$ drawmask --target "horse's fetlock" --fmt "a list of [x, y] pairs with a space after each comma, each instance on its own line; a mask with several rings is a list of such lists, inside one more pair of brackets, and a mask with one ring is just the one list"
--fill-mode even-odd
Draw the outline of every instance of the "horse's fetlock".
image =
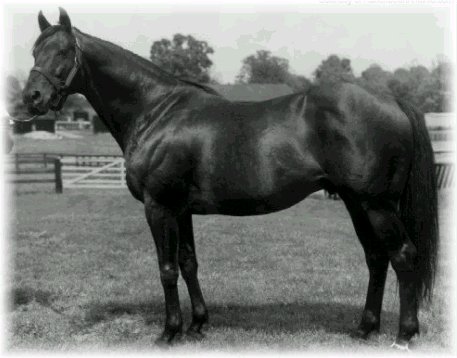
[[208, 319], [208, 312], [205, 306], [201, 305], [197, 305], [199, 306], [195, 306], [193, 310], [193, 319], [200, 322], [206, 322]]
[[399, 337], [408, 341], [410, 339], [416, 334], [419, 334], [419, 323], [417, 317], [413, 318], [412, 318], [405, 320], [400, 321]]
[[169, 315], [171, 316], [167, 317], [166, 326], [165, 324], [166, 329], [170, 331], [177, 332], [181, 330], [182, 328], [183, 323], [182, 318], [180, 315]]
[[363, 324], [364, 324], [372, 326], [379, 326], [380, 320], [379, 315], [375, 315], [372, 311], [368, 310], [367, 310], [363, 312], [362, 319]]

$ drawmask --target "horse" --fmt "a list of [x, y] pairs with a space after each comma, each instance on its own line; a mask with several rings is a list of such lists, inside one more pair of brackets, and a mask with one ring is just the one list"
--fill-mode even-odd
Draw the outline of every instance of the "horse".
[[389, 261], [396, 273], [400, 300], [399, 328], [393, 347], [407, 349], [411, 338], [419, 333], [418, 310], [421, 303], [430, 301], [436, 268], [438, 239], [437, 198], [433, 153], [423, 115], [410, 104], [398, 98], [378, 96], [354, 84], [343, 82], [316, 85], [302, 93], [296, 93], [261, 102], [231, 102], [207, 86], [178, 78], [160, 69], [151, 62], [116, 45], [84, 33], [73, 26], [67, 12], [60, 8], [59, 24], [51, 25], [40, 10], [37, 21], [41, 32], [33, 47], [34, 64], [23, 92], [23, 100], [31, 115], [41, 115], [50, 110], [59, 110], [70, 93], [81, 93], [87, 98], [122, 150], [125, 161], [127, 186], [132, 195], [144, 204], [145, 214], [156, 248], [165, 304], [165, 324], [156, 343], [171, 344], [181, 336], [183, 323], [178, 294], [177, 281], [180, 272], [187, 286], [192, 306], [192, 320], [186, 332], [192, 338], [203, 338], [202, 327], [208, 320], [208, 313], [198, 278], [192, 219], [192, 214], [219, 214], [237, 216], [266, 214], [285, 209], [301, 201], [313, 192], [323, 189], [337, 193], [344, 202], [364, 251], [369, 273], [367, 296], [360, 323], [355, 330], [357, 337], [365, 339], [379, 330], [383, 295]]

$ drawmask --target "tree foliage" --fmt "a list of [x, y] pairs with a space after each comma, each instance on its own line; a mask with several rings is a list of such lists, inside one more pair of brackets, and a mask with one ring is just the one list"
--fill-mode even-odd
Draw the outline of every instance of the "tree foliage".
[[270, 51], [260, 50], [254, 55], [248, 56], [243, 60], [243, 64], [240, 73], [237, 78], [237, 81], [243, 83], [271, 83], [269, 84], [285, 83], [289, 73], [289, 63], [286, 59], [272, 55]]
[[191, 35], [183, 35], [178, 33], [174, 35], [172, 40], [164, 39], [153, 42], [150, 52], [151, 61], [157, 65], [162, 69], [178, 77], [205, 83], [210, 82], [209, 70], [212, 65], [209, 55], [213, 54], [214, 50], [210, 47], [206, 41], [198, 40]]
[[342, 81], [346, 81], [353, 82], [355, 79], [351, 65], [350, 59], [345, 58], [341, 58], [336, 55], [330, 55], [327, 59], [323, 60], [314, 72], [314, 78], [316, 83], [333, 83]]
[[5, 84], [6, 88], [5, 89], [5, 99], [6, 109], [10, 116], [15, 117], [20, 113], [22, 113], [26, 110], [22, 100], [22, 87], [19, 81], [16, 77], [12, 76], [7, 76]]
[[288, 60], [283, 58], [272, 55], [270, 51], [260, 50], [253, 55], [248, 56], [243, 60], [243, 64], [240, 72], [237, 78], [237, 82], [242, 83], [278, 84], [286, 84], [295, 91], [304, 91], [311, 85], [311, 81], [306, 78], [305, 76], [292, 74], [289, 70], [289, 64]]
[[430, 112], [443, 112], [451, 110], [450, 93], [451, 65], [445, 62], [439, 62], [430, 70], [421, 65], [414, 66], [409, 68], [401, 68], [397, 69], [392, 73], [383, 70], [379, 67], [375, 70], [371, 67], [362, 73], [362, 78], [358, 79], [361, 84], [372, 88], [376, 88], [382, 91], [388, 90], [391, 94], [408, 100], [425, 113]]

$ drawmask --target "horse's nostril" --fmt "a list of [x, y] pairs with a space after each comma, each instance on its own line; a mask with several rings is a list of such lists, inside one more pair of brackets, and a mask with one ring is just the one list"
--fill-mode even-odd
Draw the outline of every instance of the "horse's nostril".
[[41, 93], [38, 91], [34, 91], [33, 90], [32, 95], [31, 97], [33, 101], [38, 101], [41, 97]]

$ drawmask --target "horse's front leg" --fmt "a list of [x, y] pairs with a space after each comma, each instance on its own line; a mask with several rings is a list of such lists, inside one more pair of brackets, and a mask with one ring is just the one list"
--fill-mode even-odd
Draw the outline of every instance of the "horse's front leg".
[[177, 284], [179, 274], [178, 257], [178, 244], [179, 237], [177, 217], [172, 211], [160, 205], [150, 198], [145, 199], [145, 209], [147, 220], [151, 230], [156, 246], [160, 271], [161, 282], [163, 287], [165, 299], [166, 313], [165, 327], [163, 332], [156, 342], [159, 344], [170, 343], [182, 332], [182, 319]]
[[179, 230], [179, 264], [182, 276], [186, 283], [190, 297], [192, 306], [192, 321], [187, 331], [187, 335], [197, 339], [202, 338], [201, 328], [208, 320], [208, 313], [200, 287], [197, 275], [198, 266], [194, 240], [192, 220], [192, 216], [190, 212], [185, 212], [178, 218]]

